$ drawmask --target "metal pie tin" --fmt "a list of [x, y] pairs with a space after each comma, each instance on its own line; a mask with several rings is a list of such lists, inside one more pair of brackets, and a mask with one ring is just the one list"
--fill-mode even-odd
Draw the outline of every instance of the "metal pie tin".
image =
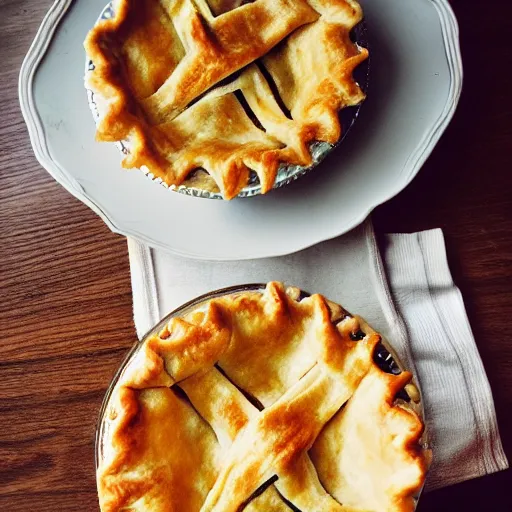
[[[310, 166], [293, 165], [283, 163], [279, 166], [273, 189], [280, 188], [289, 184], [308, 173], [320, 164], [322, 160], [342, 143], [353, 126], [359, 114], [362, 104], [342, 109], [339, 114], [342, 130], [342, 134], [338, 142], [333, 145], [326, 142], [313, 141], [309, 146], [312, 162]], [[139, 169], [150, 179], [173, 191], [190, 196], [211, 199], [224, 199], [212, 178], [202, 179], [208, 173], [200, 169], [192, 172], [190, 177], [182, 184], [169, 186], [161, 178], [157, 178], [144, 165]], [[86, 54], [85, 75], [85, 85], [88, 101], [94, 120], [98, 124], [100, 114], [94, 92], [87, 86], [89, 74], [94, 72], [94, 63]], [[354, 78], [364, 92], [367, 93], [369, 78], [369, 57], [355, 69]], [[368, 48], [367, 27], [364, 20], [353, 29], [351, 35], [352, 39], [359, 48]], [[261, 187], [256, 173], [250, 172], [249, 182], [240, 192], [237, 197], [249, 197], [261, 194]], [[102, 11], [96, 23], [112, 18], [116, 15], [111, 1]], [[129, 154], [129, 141], [122, 141], [115, 143], [123, 155]]]
[[[149, 338], [161, 332], [172, 318], [184, 316], [204, 306], [211, 300], [219, 297], [240, 295], [249, 292], [255, 292], [264, 293], [267, 284], [258, 283], [241, 285], [216, 290], [200, 296], [182, 305], [167, 315], [140, 340], [136, 342], [129, 351], [110, 384], [104, 398], [101, 406], [97, 425], [95, 441], [95, 462], [97, 470], [102, 460], [105, 448], [104, 440], [108, 433], [109, 425], [109, 411], [111, 397], [124, 372], [136, 357], [139, 350]], [[374, 353], [374, 361], [381, 370], [387, 373], [397, 375], [406, 369], [387, 340], [382, 339]], [[408, 408], [417, 413], [425, 425], [425, 415], [419, 386], [414, 377], [410, 383], [418, 397], [411, 397], [406, 390], [407, 386], [398, 394], [396, 399], [403, 407]], [[426, 426], [419, 443], [420, 447], [424, 452], [428, 462], [431, 452], [428, 441]], [[299, 302], [311, 294], [294, 287], [286, 286], [288, 292], [293, 291], [294, 298]], [[373, 329], [358, 316], [361, 326], [360, 339]], [[334, 325], [352, 315], [341, 307], [341, 316], [333, 321]], [[421, 489], [415, 498], [416, 506], [421, 494]], [[358, 342], [358, 335], [352, 339]], [[331, 303], [335, 306], [339, 305]]]

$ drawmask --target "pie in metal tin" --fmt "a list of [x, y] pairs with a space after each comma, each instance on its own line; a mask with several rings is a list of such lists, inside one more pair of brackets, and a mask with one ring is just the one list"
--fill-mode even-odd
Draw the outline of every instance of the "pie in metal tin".
[[[124, 153], [123, 167], [139, 167], [149, 176], [174, 190], [196, 196], [213, 198], [255, 195], [289, 183], [313, 168], [342, 140], [354, 122], [365, 94], [352, 75], [356, 67], [367, 59], [369, 51], [350, 39], [353, 33], [357, 42], [364, 44], [361, 8], [355, 0], [258, 0], [251, 2], [232, 0], [131, 1], [117, 0], [103, 11], [99, 21], [88, 35], [85, 44], [88, 61], [85, 78], [91, 107], [97, 122], [97, 139], [119, 143]], [[364, 89], [367, 76], [363, 71], [361, 81]]]

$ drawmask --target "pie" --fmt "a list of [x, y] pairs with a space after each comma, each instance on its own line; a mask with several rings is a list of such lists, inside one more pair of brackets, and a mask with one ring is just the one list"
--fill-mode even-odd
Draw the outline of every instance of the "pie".
[[214, 185], [227, 200], [234, 197], [256, 176], [264, 194], [273, 187], [280, 164], [311, 165], [310, 143], [317, 141], [335, 144], [341, 137], [339, 110], [362, 103], [364, 94], [352, 75], [355, 68], [368, 57], [368, 52], [351, 41], [350, 32], [362, 19], [362, 9], [355, 0], [113, 0], [113, 18], [98, 22], [85, 39], [85, 48], [95, 70], [87, 75], [87, 87], [101, 99], [102, 109], [97, 127], [97, 139], [101, 141], [125, 141], [129, 149], [122, 165], [127, 168], [145, 167], [168, 186], [178, 186], [197, 176], [197, 170], [201, 170], [205, 187]]
[[104, 408], [99, 445], [97, 479], [101, 511], [202, 512], [218, 511], [389, 512], [413, 511], [426, 474], [429, 458], [422, 446], [423, 422], [414, 402], [420, 399], [407, 371], [382, 369], [378, 356], [384, 350], [380, 336], [359, 319], [319, 295], [303, 297], [296, 288], [287, 288], [279, 283], [269, 283], [264, 290], [249, 290], [210, 298], [180, 317], [171, 318], [159, 331], [146, 337], [122, 371]]

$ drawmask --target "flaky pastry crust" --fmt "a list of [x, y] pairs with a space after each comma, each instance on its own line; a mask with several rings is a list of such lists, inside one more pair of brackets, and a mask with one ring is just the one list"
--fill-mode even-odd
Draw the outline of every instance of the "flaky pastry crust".
[[367, 50], [356, 46], [350, 39], [350, 31], [362, 18], [362, 10], [355, 0], [114, 0], [114, 18], [100, 21], [89, 33], [85, 41], [85, 48], [96, 69], [88, 75], [87, 87], [101, 98], [102, 107], [97, 128], [97, 139], [101, 141], [128, 141], [129, 153], [123, 161], [124, 168], [147, 167], [152, 174], [169, 185], [182, 185], [195, 169], [205, 169], [226, 199], [234, 198], [248, 182], [251, 169], [257, 173], [263, 194], [272, 188], [280, 162], [307, 166], [312, 162], [308, 145], [313, 141], [337, 142], [342, 134], [338, 110], [361, 103], [365, 96], [352, 77], [353, 69], [369, 56]]
[[[361, 335], [361, 322], [317, 294], [299, 301], [291, 291], [279, 283], [269, 283], [263, 293], [254, 291], [214, 298], [182, 318], [173, 318], [160, 333], [148, 337], [120, 376], [108, 403], [97, 477], [102, 512], [127, 510], [160, 512], [229, 511], [290, 511], [289, 503], [300, 511], [381, 512], [414, 511], [414, 497], [423, 486], [428, 461], [419, 444], [423, 429], [421, 418], [411, 409], [396, 402], [395, 397], [411, 379], [410, 373], [388, 374], [379, 369], [372, 358], [381, 336], [367, 328]], [[338, 308], [335, 325], [332, 317]]]

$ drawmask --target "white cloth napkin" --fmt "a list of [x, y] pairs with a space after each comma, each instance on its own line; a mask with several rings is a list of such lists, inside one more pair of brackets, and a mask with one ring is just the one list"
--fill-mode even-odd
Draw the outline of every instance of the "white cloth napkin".
[[385, 235], [381, 253], [377, 245], [371, 222], [367, 223], [343, 236], [292, 255], [282, 257], [247, 261], [213, 262], [191, 260], [150, 248], [133, 239], [128, 239], [133, 296], [135, 324], [139, 338], [169, 312], [197, 296], [212, 290], [238, 284], [261, 283], [276, 280], [297, 286], [307, 291], [320, 293], [363, 317], [390, 342], [405, 365], [414, 372], [422, 390], [429, 440], [433, 450], [434, 461], [427, 481], [427, 489], [434, 489], [505, 469], [509, 466], [500, 440], [491, 390], [473, 338], [460, 292], [453, 283], [447, 263], [443, 236], [440, 229], [420, 233]]

